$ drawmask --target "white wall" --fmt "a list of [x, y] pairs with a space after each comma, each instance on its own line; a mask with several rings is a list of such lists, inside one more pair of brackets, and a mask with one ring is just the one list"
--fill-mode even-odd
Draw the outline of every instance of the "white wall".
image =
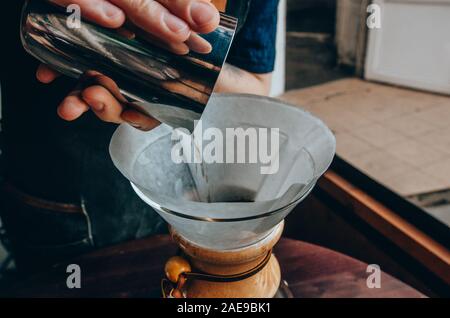
[[378, 81], [446, 94], [450, 94], [450, 0], [405, 0], [401, 1], [387, 0], [374, 0], [375, 4], [379, 5], [381, 10], [381, 29], [369, 29], [369, 36], [366, 61], [365, 74], [366, 79]]
[[271, 96], [277, 96], [283, 94], [285, 90], [285, 78], [286, 45], [286, 15], [287, 9], [286, 0], [280, 0], [278, 16], [278, 20], [277, 41], [276, 45], [277, 53], [274, 73], [272, 83]]

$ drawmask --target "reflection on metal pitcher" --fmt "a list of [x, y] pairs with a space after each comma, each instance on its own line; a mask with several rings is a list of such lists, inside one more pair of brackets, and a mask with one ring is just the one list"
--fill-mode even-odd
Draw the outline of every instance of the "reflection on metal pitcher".
[[151, 41], [141, 32], [130, 27], [114, 30], [101, 27], [83, 20], [80, 28], [70, 28], [66, 22], [68, 14], [64, 9], [43, 1], [29, 0], [23, 9], [21, 34], [23, 44], [27, 51], [41, 61], [67, 76], [78, 78], [87, 71], [94, 70], [114, 80], [127, 102], [148, 102], [169, 105], [201, 113], [209, 99], [229, 50], [238, 20], [222, 14], [220, 25], [213, 33], [200, 35], [212, 45], [212, 52], [208, 54], [189, 53], [185, 55], [177, 55]]

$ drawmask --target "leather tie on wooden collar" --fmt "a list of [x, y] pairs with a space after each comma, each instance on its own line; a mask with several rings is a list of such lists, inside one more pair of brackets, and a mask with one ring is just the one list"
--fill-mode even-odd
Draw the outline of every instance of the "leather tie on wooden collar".
[[[187, 280], [199, 280], [222, 283], [233, 282], [244, 280], [258, 273], [266, 266], [270, 259], [272, 254], [272, 250], [270, 250], [259, 264], [253, 268], [241, 273], [229, 275], [216, 275], [200, 272], [190, 272], [190, 266], [187, 261], [183, 258], [176, 256], [168, 260], [166, 264], [166, 270], [167, 268], [167, 264], [174, 261], [183, 263], [181, 267], [187, 270], [175, 275], [177, 277], [172, 277], [171, 273], [166, 273], [168, 279], [161, 279], [161, 287], [163, 298], [183, 298], [184, 296], [182, 290]], [[166, 287], [171, 282], [176, 283], [175, 287]]]

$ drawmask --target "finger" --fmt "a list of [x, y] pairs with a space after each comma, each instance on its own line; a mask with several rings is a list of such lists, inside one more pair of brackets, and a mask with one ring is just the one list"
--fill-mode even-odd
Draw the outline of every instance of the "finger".
[[[88, 99], [87, 102], [92, 106], [93, 110], [100, 119], [110, 122], [120, 123], [124, 120], [135, 127], [144, 130], [150, 130], [160, 124], [156, 119], [146, 114], [145, 109], [140, 109], [138, 105], [130, 104], [121, 93], [119, 88], [115, 82], [110, 78], [95, 71], [88, 71], [83, 75], [81, 85], [92, 83], [92, 86], [83, 91], [83, 95]], [[111, 110], [107, 109], [107, 112], [104, 112], [105, 108], [109, 108], [110, 107], [115, 109], [111, 120]], [[121, 115], [121, 121], [116, 117], [120, 107]], [[88, 95], [92, 94], [92, 98]]]
[[173, 14], [166, 8], [155, 0], [109, 0], [114, 4], [119, 7], [125, 12], [127, 17], [134, 25], [155, 36], [167, 43], [176, 42], [180, 43], [186, 41], [190, 34], [191, 30], [188, 24], [180, 18]]
[[153, 35], [145, 32], [139, 32], [140, 38], [144, 39], [152, 44], [156, 46], [170, 51], [178, 55], [185, 55], [189, 53], [189, 48], [187, 44], [185, 43], [167, 43]]
[[49, 0], [52, 2], [60, 6], [66, 7], [73, 4], [80, 6], [82, 16], [87, 19], [100, 25], [109, 28], [117, 28], [123, 25], [126, 19], [125, 14], [121, 9], [113, 4], [106, 0]]
[[57, 110], [58, 115], [63, 119], [67, 121], [72, 121], [80, 117], [84, 113], [89, 110], [89, 106], [83, 101], [79, 95], [80, 91], [74, 91], [68, 95], [61, 103], [58, 107]]
[[41, 82], [45, 84], [47, 84], [53, 82], [56, 78], [60, 76], [61, 74], [56, 71], [52, 69], [48, 66], [44, 64], [40, 64], [36, 72], [36, 78]]
[[187, 21], [192, 30], [201, 33], [209, 33], [213, 31], [218, 27], [220, 20], [219, 12], [214, 5], [207, 0], [156, 0], [168, 9], [172, 13], [185, 21]]
[[161, 123], [157, 120], [154, 118], [149, 116], [130, 108], [128, 108], [121, 114], [121, 118], [128, 123], [134, 127], [144, 131], [148, 131], [153, 129], [160, 125]]
[[185, 43], [189, 48], [191, 50], [198, 53], [203, 54], [207, 54], [211, 52], [212, 51], [212, 47], [210, 43], [197, 34], [196, 33], [192, 33], [188, 40]]
[[80, 85], [85, 88], [92, 86], [98, 86], [96, 85], [102, 86], [109, 91], [112, 96], [121, 103], [126, 103], [127, 99], [124, 97], [120, 91], [120, 89], [114, 80], [94, 70], [87, 70], [83, 75], [80, 81]]
[[117, 31], [125, 37], [129, 39], [134, 39], [138, 34], [140, 39], [145, 40], [154, 45], [179, 55], [184, 55], [189, 53], [189, 47], [185, 43], [179, 42], [170, 42], [164, 41], [157, 37], [143, 30], [138, 28], [132, 24], [126, 22], [123, 28], [119, 28]]
[[110, 122], [119, 124], [123, 122], [121, 116], [120, 116], [123, 110], [122, 106], [118, 100], [105, 88], [102, 86], [98, 85], [89, 87], [83, 90], [81, 94], [82, 98], [91, 108], [94, 113], [102, 120], [106, 122]]

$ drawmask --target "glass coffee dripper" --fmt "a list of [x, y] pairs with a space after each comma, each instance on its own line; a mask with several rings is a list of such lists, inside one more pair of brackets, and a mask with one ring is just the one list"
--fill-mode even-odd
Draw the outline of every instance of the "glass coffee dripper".
[[[225, 136], [228, 129], [237, 129], [276, 130], [279, 148], [271, 149], [271, 156], [279, 158], [271, 163], [272, 173], [260, 173], [269, 166], [260, 162], [243, 162], [237, 163], [205, 162], [177, 163], [173, 162], [173, 150], [177, 140], [173, 128], [163, 124], [150, 132], [142, 132], [126, 124], [121, 125], [114, 134], [110, 147], [111, 156], [116, 166], [131, 182], [133, 188], [140, 198], [156, 210], [179, 235], [198, 246], [208, 249], [225, 251], [245, 248], [266, 238], [302, 200], [310, 193], [320, 176], [327, 170], [335, 154], [335, 138], [323, 122], [307, 112], [274, 99], [249, 95], [213, 95], [201, 119], [201, 137], [211, 128], [218, 130]], [[195, 158], [199, 143], [209, 143], [202, 139], [198, 143], [194, 138], [187, 139]], [[250, 154], [250, 141], [243, 147], [247, 159]], [[226, 140], [223, 145], [223, 154], [228, 152]], [[147, 104], [149, 114], [154, 106]], [[274, 135], [266, 141], [270, 144]], [[237, 150], [236, 142], [233, 149]]]

